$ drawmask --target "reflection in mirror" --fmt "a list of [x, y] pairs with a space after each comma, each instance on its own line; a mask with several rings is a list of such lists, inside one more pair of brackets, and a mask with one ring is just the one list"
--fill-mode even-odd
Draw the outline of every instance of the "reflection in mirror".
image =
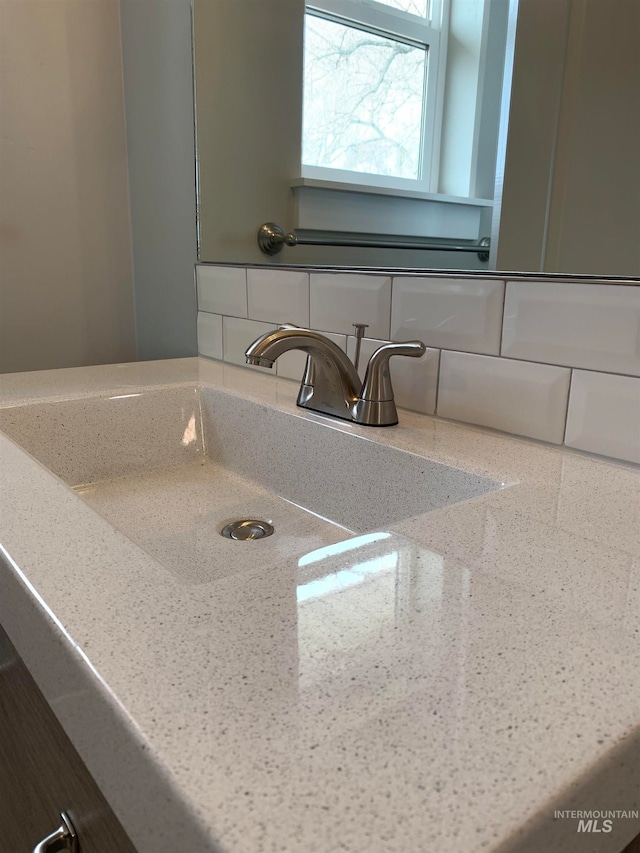
[[427, 53], [426, 49], [307, 13], [305, 17], [303, 99], [302, 161], [304, 165], [344, 171], [417, 180], [421, 174], [421, 151], [423, 147], [424, 106], [423, 97]]
[[[463, 0], [246, 0], [193, 0], [198, 167], [199, 259], [224, 263], [258, 263], [434, 269], [505, 270], [633, 277], [640, 274], [640, 50], [638, 46], [640, 4], [629, 0]], [[259, 250], [255, 234], [264, 222], [273, 222], [294, 235], [279, 253], [269, 256]], [[492, 238], [489, 256], [472, 250], [483, 236]], [[437, 246], [437, 250], [391, 247], [417, 244]], [[349, 246], [365, 241], [367, 248]]]

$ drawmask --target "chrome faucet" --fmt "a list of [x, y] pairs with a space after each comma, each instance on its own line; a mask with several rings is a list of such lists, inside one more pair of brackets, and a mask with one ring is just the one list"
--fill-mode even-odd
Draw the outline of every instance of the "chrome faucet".
[[266, 333], [253, 342], [246, 351], [246, 364], [271, 368], [279, 356], [293, 349], [298, 349], [307, 353], [307, 360], [297, 401], [298, 406], [363, 425], [388, 426], [398, 424], [398, 419], [389, 372], [389, 359], [395, 355], [418, 357], [424, 354], [426, 348], [422, 342], [386, 343], [379, 347], [370, 358], [362, 384], [355, 367], [340, 347], [321, 333], [286, 324], [274, 331]]

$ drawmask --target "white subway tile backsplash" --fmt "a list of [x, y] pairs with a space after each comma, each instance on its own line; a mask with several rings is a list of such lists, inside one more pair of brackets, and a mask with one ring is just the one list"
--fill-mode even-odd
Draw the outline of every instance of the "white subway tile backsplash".
[[[298, 350], [291, 350], [278, 358], [276, 363], [278, 376], [299, 381], [302, 379], [306, 362], [306, 353]], [[346, 336], [325, 332], [321, 333], [336, 343], [340, 348], [346, 352], [347, 342]]]
[[457, 352], [444, 351], [441, 355], [440, 376], [437, 411], [438, 415], [555, 443], [562, 443], [563, 437], [571, 371], [566, 368]]
[[198, 351], [200, 355], [221, 360], [223, 359], [223, 318], [219, 315], [202, 312], [198, 312], [197, 321], [197, 329]]
[[[434, 414], [436, 405], [439, 360], [440, 350], [427, 348], [425, 354], [419, 358], [398, 356], [392, 357], [389, 363], [395, 401], [397, 406], [426, 414]], [[368, 361], [375, 350], [387, 341], [364, 338], [362, 341], [359, 365], [359, 378], [364, 379]], [[347, 353], [353, 362], [355, 355], [355, 337], [351, 336], [347, 338]]]
[[202, 311], [243, 318], [247, 318], [247, 302], [246, 269], [238, 267], [227, 267], [212, 265], [203, 265], [197, 264], [196, 271], [198, 310]]
[[[224, 360], [234, 364], [246, 366], [245, 351], [252, 342], [260, 336], [275, 329], [276, 325], [249, 320], [230, 317], [223, 317]], [[275, 374], [275, 369], [253, 367], [253, 369]]]
[[[640, 463], [640, 378], [640, 327], [640, 287], [592, 282], [520, 281], [504, 282], [492, 279], [435, 277], [405, 274], [394, 277], [360, 272], [308, 272], [304, 270], [227, 267], [197, 264], [199, 353], [245, 367], [245, 350], [254, 339], [283, 321], [322, 330], [353, 358], [356, 349], [352, 323], [369, 324], [362, 346], [359, 373], [362, 380], [369, 357], [377, 347], [388, 340], [421, 339], [429, 349], [421, 359], [395, 358], [389, 361], [396, 402], [402, 408], [458, 420], [547, 441]], [[306, 353], [291, 350], [279, 358], [271, 374], [299, 381], [304, 373]]]
[[436, 405], [440, 351], [432, 348], [427, 348], [425, 354], [419, 358], [411, 358], [397, 357], [391, 361], [391, 367], [394, 395], [397, 406], [430, 415], [435, 413]]
[[422, 340], [427, 346], [497, 355], [500, 349], [504, 288], [504, 282], [473, 279], [398, 277], [393, 282], [391, 338], [397, 341], [416, 339]]
[[640, 463], [640, 378], [574, 370], [572, 378], [565, 441], [568, 446], [629, 461]]
[[271, 322], [278, 324], [289, 322], [304, 327], [309, 327], [309, 273], [302, 271], [291, 271], [275, 269], [247, 269], [248, 315], [250, 319]]
[[349, 273], [310, 273], [310, 321], [313, 328], [321, 328], [348, 335], [353, 332], [353, 323], [363, 323], [368, 324], [367, 334], [374, 338], [388, 339], [389, 335], [391, 292], [391, 278], [384, 276]]
[[640, 375], [640, 287], [605, 284], [526, 282], [508, 282], [506, 294], [502, 354], [511, 357], [603, 371]]

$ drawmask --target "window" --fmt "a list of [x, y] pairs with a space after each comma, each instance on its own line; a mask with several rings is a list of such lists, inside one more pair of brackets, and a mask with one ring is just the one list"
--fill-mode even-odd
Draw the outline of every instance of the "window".
[[338, 236], [345, 233], [429, 238], [435, 241], [478, 241], [491, 233], [497, 150], [509, 14], [516, 0], [306, 0], [305, 15], [301, 158], [301, 174], [292, 180], [295, 229]]
[[314, 0], [307, 3], [305, 19], [304, 99], [302, 156], [303, 177], [356, 183], [389, 188], [436, 191], [440, 125], [442, 70], [441, 32], [445, 0]]

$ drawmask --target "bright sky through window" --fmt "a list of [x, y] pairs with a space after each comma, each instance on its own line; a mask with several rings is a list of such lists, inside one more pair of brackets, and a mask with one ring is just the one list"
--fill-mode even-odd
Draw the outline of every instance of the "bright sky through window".
[[380, 3], [418, 16], [425, 17], [427, 13], [428, 4], [428, 0], [378, 0]]
[[[411, 179], [420, 179], [425, 79], [426, 49], [322, 18], [306, 13], [305, 42], [303, 145], [303, 162], [307, 165]], [[412, 12], [423, 3], [418, 0], [393, 0], [389, 5]]]

